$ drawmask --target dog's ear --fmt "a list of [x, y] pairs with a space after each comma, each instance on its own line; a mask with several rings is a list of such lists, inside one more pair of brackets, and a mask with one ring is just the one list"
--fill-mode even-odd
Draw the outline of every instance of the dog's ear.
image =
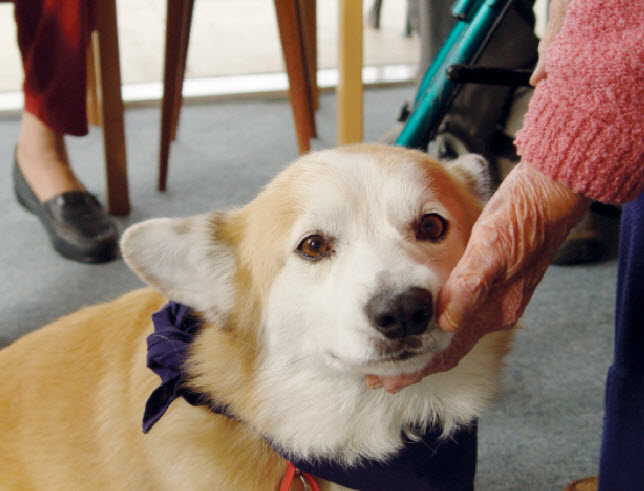
[[163, 218], [149, 220], [135, 225], [126, 230], [121, 241], [121, 251], [126, 262], [145, 282], [157, 289], [172, 300], [185, 304], [205, 314], [211, 314], [217, 321], [225, 317], [231, 306], [233, 288], [232, 284], [235, 266], [233, 246], [221, 239], [219, 232], [225, 214], [216, 213], [179, 219]]
[[454, 160], [445, 164], [447, 169], [464, 183], [470, 192], [480, 200], [482, 205], [488, 200], [492, 193], [492, 182], [488, 163], [485, 158], [477, 154], [465, 154]]

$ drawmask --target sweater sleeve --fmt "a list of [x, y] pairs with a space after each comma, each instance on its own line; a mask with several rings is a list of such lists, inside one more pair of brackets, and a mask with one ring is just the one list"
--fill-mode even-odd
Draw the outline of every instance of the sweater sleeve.
[[571, 0], [564, 24], [558, 36], [546, 53], [547, 78], [537, 85], [521, 130], [517, 134], [516, 143], [519, 155], [540, 170], [578, 193], [602, 202], [623, 203], [636, 198], [644, 189], [644, 3], [640, 0]]

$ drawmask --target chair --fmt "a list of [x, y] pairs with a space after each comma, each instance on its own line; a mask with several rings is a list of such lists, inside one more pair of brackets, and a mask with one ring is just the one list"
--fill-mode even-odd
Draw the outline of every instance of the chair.
[[[294, 118], [299, 153], [310, 151], [310, 139], [316, 136], [314, 110], [317, 106], [316, 61], [316, 0], [274, 0], [275, 4], [281, 43], [289, 81], [289, 94]], [[175, 138], [182, 100], [181, 95], [185, 70], [194, 0], [167, 0], [166, 38], [163, 97], [162, 106], [158, 188], [162, 191], [166, 190], [170, 142]]]
[[88, 49], [88, 120], [90, 124], [102, 126], [106, 172], [106, 203], [108, 212], [114, 215], [127, 215], [130, 211], [123, 114], [124, 110], [121, 91], [120, 65], [118, 43], [116, 9], [116, 0], [102, 0], [99, 4], [97, 16], [97, 24]]

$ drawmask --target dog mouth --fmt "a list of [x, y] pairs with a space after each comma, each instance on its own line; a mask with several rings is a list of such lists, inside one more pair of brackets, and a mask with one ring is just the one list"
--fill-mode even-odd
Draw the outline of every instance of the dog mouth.
[[435, 353], [432, 349], [411, 349], [405, 348], [394, 352], [390, 351], [379, 353], [375, 356], [362, 359], [351, 360], [337, 355], [331, 352], [328, 353], [331, 359], [336, 362], [366, 374], [383, 375], [394, 375], [406, 373], [412, 373], [423, 368], [429, 361]]
[[362, 358], [356, 358], [341, 356], [331, 351], [327, 354], [334, 363], [368, 374], [379, 375], [397, 375], [417, 372], [426, 366], [435, 355], [445, 349], [449, 343], [451, 336], [436, 329], [432, 335], [427, 334], [394, 339], [381, 339], [373, 340], [369, 355]]
[[376, 351], [375, 356], [366, 361], [365, 365], [374, 366], [385, 366], [393, 368], [398, 367], [407, 367], [422, 362], [426, 362], [438, 351], [436, 346], [432, 343], [426, 344], [419, 341], [411, 343], [384, 343], [376, 346]]
[[371, 363], [393, 363], [402, 362], [427, 354], [427, 351], [413, 351], [404, 349], [400, 351], [395, 353], [382, 354], [384, 355], [379, 358], [371, 361]]
[[376, 357], [386, 359], [407, 359], [411, 356], [414, 356], [428, 350], [427, 340], [417, 334], [416, 336], [409, 336], [402, 338], [396, 338], [392, 339], [386, 338], [378, 339], [373, 342], [376, 355]]

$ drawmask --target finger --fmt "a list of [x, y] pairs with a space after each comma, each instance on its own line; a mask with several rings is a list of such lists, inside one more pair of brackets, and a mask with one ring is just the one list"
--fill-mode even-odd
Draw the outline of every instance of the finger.
[[460, 329], [486, 296], [489, 290], [487, 272], [467, 261], [464, 265], [459, 264], [439, 293], [437, 302], [438, 322], [440, 328], [449, 332]]
[[431, 361], [420, 372], [423, 377], [429, 375], [448, 371], [458, 366], [460, 359], [458, 356], [452, 356], [449, 348], [433, 357]]
[[420, 381], [424, 376], [420, 373], [407, 374], [391, 377], [383, 377], [382, 380], [384, 390], [391, 394], [395, 394], [404, 388], [414, 384]]
[[367, 386], [372, 389], [379, 389], [383, 387], [383, 383], [381, 378], [375, 375], [371, 375], [367, 374], [366, 376], [365, 374], [365, 381]]
[[394, 394], [398, 392], [404, 388], [419, 382], [427, 375], [448, 371], [456, 367], [462, 357], [460, 353], [469, 351], [469, 348], [462, 345], [456, 342], [444, 351], [434, 356], [425, 367], [418, 372], [411, 374], [406, 374], [393, 377], [382, 377], [381, 382], [383, 388], [388, 392]]
[[473, 230], [469, 243], [463, 256], [440, 291], [437, 301], [438, 324], [443, 330], [454, 331], [462, 327], [472, 313], [485, 299], [499, 274], [500, 268], [499, 248], [493, 245], [499, 241], [497, 230], [486, 225], [478, 224]]
[[535, 87], [538, 83], [546, 78], [546, 71], [544, 58], [540, 57], [536, 66], [532, 74], [529, 82], [531, 86]]

